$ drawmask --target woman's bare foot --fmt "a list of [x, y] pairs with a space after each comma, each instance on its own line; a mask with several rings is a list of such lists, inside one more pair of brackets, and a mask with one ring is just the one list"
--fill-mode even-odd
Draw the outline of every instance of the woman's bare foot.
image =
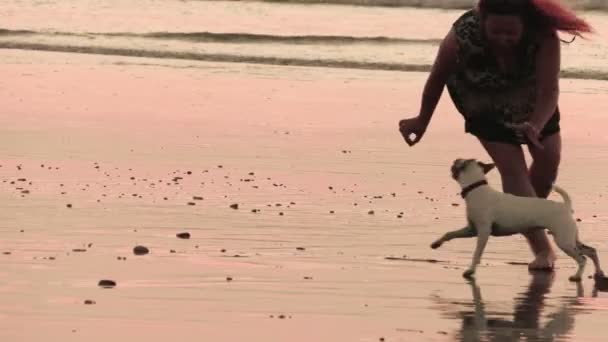
[[551, 249], [550, 251], [542, 252], [537, 254], [535, 259], [528, 265], [529, 270], [536, 271], [553, 271], [555, 262], [557, 258], [554, 252]]

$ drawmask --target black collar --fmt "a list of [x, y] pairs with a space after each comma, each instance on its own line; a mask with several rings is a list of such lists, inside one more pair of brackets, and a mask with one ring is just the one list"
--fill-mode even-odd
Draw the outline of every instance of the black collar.
[[487, 185], [489, 183], [485, 180], [481, 180], [481, 181], [476, 182], [467, 186], [462, 190], [461, 194], [462, 198], [466, 198], [466, 197], [468, 194], [469, 193], [475, 189], [483, 185]]

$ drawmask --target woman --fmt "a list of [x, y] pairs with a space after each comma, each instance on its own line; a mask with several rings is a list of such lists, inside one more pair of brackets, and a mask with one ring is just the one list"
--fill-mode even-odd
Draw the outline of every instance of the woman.
[[[454, 24], [440, 46], [436, 59], [424, 88], [419, 116], [399, 121], [400, 131], [408, 145], [412, 146], [419, 142], [426, 130], [445, 86], [454, 104], [465, 120], [465, 131], [477, 137], [496, 165], [501, 176], [504, 192], [516, 195], [547, 197], [557, 176], [561, 149], [558, 101], [559, 90], [558, 83], [560, 67], [560, 42], [556, 32], [563, 31], [577, 36], [593, 31], [589, 24], [554, 0], [480, 0], [477, 7], [464, 13]], [[525, 235], [536, 258], [529, 265], [530, 269], [552, 269], [556, 257], [545, 232], [541, 230]], [[524, 144], [528, 146], [533, 162], [528, 170], [522, 148]]]

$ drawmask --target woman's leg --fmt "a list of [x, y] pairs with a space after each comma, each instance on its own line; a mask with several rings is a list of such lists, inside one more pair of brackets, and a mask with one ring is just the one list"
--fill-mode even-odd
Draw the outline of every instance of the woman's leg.
[[533, 160], [529, 173], [532, 185], [537, 193], [538, 197], [547, 198], [552, 189], [552, 186], [556, 179], [561, 158], [561, 134], [558, 132], [542, 140], [543, 149], [542, 150], [530, 145], [529, 150]]
[[[491, 142], [480, 139], [482, 144], [496, 165], [501, 177], [503, 188], [503, 192], [521, 196], [536, 197], [537, 195], [531, 180], [530, 172], [527, 167], [522, 146], [496, 142]], [[529, 265], [529, 269], [547, 269], [552, 268], [555, 260], [555, 255], [544, 230], [539, 230], [524, 234], [536, 258]], [[535, 178], [544, 179], [538, 173], [545, 170], [538, 166], [543, 164], [536, 164]], [[544, 186], [545, 183], [538, 181], [539, 187]], [[543, 141], [547, 143], [548, 138]]]

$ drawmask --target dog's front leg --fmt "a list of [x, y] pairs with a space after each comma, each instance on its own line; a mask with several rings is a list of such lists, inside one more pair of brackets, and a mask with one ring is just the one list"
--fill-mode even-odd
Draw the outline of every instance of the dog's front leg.
[[477, 232], [469, 225], [464, 228], [446, 233], [440, 238], [431, 244], [431, 248], [436, 249], [440, 247], [444, 243], [456, 238], [468, 238], [476, 236]]
[[474, 222], [477, 233], [477, 242], [475, 251], [473, 257], [472, 263], [468, 270], [463, 273], [463, 277], [467, 278], [471, 278], [474, 274], [479, 263], [480, 263], [482, 255], [484, 251], [491, 233], [491, 223], [483, 222]]

